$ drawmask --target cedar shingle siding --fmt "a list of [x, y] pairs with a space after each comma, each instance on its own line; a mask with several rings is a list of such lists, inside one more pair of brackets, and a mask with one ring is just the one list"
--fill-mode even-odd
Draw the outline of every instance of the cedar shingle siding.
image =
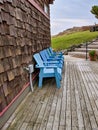
[[[0, 0], [0, 112], [2, 112], [2, 111], [22, 89], [23, 85], [29, 81], [28, 76], [28, 75], [23, 69], [23, 67], [28, 65], [28, 64], [32, 63], [32, 56], [34, 53], [39, 51], [50, 46], [50, 20], [48, 14], [46, 18], [46, 16], [36, 8], [34, 6], [29, 0]], [[48, 6], [49, 8], [49, 3], [53, 2], [52, 1], [46, 0], [35, 0], [39, 7], [44, 11], [44, 1]]]

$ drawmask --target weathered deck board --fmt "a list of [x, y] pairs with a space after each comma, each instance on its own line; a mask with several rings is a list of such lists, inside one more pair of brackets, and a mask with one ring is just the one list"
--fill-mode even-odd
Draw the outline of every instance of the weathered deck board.
[[2, 129], [3, 130], [98, 130], [98, 66], [96, 62], [82, 61], [74, 61], [69, 60], [71, 61], [65, 61], [63, 77], [62, 82], [62, 87], [59, 89], [56, 88], [55, 80], [53, 79], [46, 79], [42, 88], [40, 89], [36, 87], [33, 93], [30, 93], [26, 98], [20, 105], [12, 116]]
[[[93, 73], [89, 67], [87, 66], [85, 71], [84, 71], [82, 70], [84, 69], [80, 67], [80, 69], [84, 72], [84, 75], [82, 75], [84, 82], [84, 83], [86, 87], [85, 96], [83, 96], [87, 99], [85, 99], [87, 107], [88, 112], [91, 125], [92, 128], [90, 129], [97, 129], [97, 124], [95, 119], [95, 115], [98, 113], [94, 114], [94, 106], [96, 106], [92, 104], [94, 104], [94, 99], [92, 95], [92, 92], [96, 93], [93, 91], [93, 85], [95, 85], [94, 82], [95, 81], [91, 79], [93, 78], [89, 76], [92, 75], [93, 77]], [[87, 95], [86, 93], [87, 91]]]

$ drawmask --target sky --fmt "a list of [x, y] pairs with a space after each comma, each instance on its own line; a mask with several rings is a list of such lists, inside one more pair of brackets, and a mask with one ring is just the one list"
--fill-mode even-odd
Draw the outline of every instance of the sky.
[[50, 17], [51, 23], [50, 21], [51, 27], [51, 35], [55, 35], [59, 33], [60, 32], [69, 28], [75, 27], [79, 27], [83, 26], [90, 25], [98, 24], [98, 19], [94, 18], [96, 17], [89, 11], [91, 10], [93, 5], [98, 5], [98, 0], [55, 0], [53, 4], [50, 7]]

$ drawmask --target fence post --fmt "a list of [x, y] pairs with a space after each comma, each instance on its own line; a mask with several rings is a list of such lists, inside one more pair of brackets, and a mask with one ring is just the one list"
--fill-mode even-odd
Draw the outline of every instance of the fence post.
[[88, 43], [86, 41], [86, 61], [88, 58], [87, 54], [88, 52]]

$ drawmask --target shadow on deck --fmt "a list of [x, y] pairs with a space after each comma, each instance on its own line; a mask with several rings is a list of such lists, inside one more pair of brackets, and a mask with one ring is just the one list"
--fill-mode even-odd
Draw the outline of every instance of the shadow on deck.
[[65, 58], [66, 59], [65, 61], [63, 77], [62, 82], [62, 87], [59, 89], [56, 88], [55, 80], [53, 79], [48, 79], [44, 81], [44, 86], [40, 89], [36, 86], [35, 89], [33, 93], [29, 93], [27, 96], [17, 109], [13, 114], [5, 125], [2, 129], [3, 130], [98, 130], [98, 62], [92, 62], [79, 59], [77, 61], [75, 58], [69, 59], [69, 60]]

